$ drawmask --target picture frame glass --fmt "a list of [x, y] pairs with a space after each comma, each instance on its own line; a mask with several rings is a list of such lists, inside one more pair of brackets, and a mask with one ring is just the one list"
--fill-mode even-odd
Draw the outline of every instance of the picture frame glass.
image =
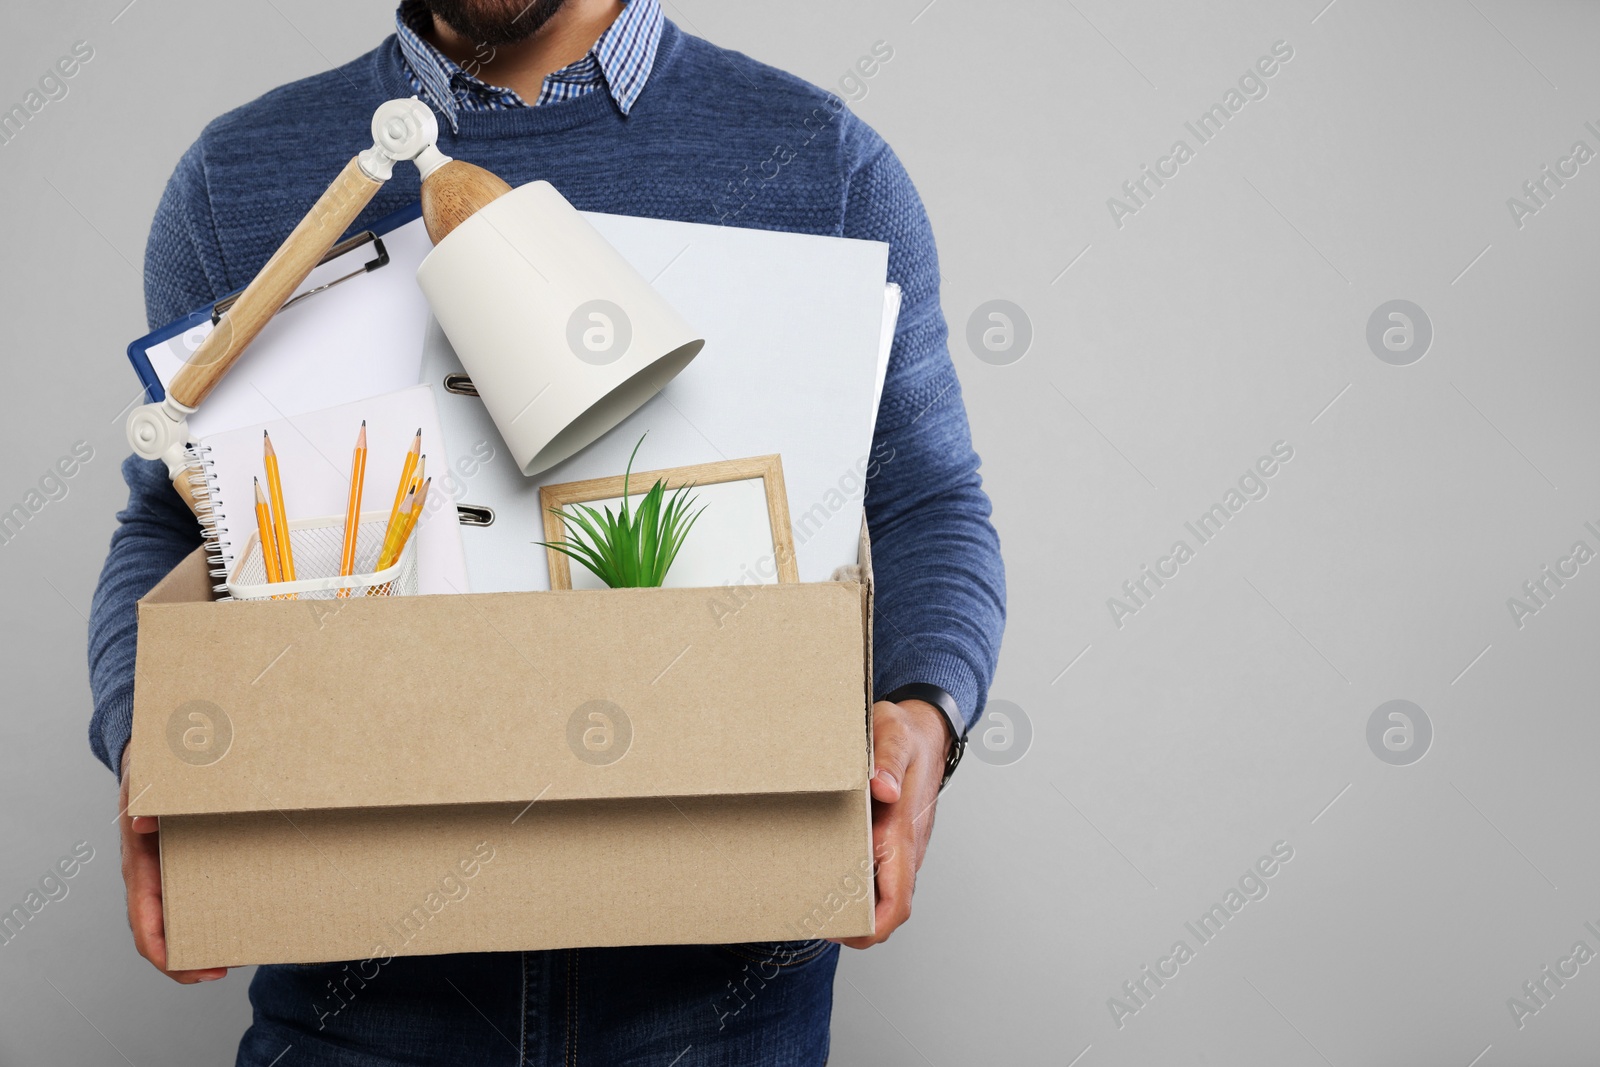
[[[773, 560], [774, 544], [762, 478], [692, 486], [688, 492], [696, 499], [690, 513], [702, 509], [666, 576], [663, 588], [720, 587], [727, 584], [775, 584], [778, 579]], [[604, 589], [604, 583], [585, 567], [573, 560], [570, 565], [571, 589]], [[614, 514], [620, 510], [622, 500], [620, 496], [585, 502], [603, 512], [608, 506]], [[641, 497], [631, 493], [629, 503], [631, 511], [636, 511]]]

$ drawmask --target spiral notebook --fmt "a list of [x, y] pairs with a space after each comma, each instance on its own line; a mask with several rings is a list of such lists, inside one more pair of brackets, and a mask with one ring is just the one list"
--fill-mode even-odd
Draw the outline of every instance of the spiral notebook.
[[[191, 483], [197, 491], [211, 573], [222, 585], [256, 527], [253, 479], [264, 477], [263, 431], [270, 433], [280, 470], [288, 519], [342, 518], [347, 508], [352, 449], [363, 418], [367, 423], [368, 454], [362, 510], [387, 509], [392, 503], [403, 460], [419, 426], [430, 473], [446, 471], [448, 459], [432, 387], [420, 385], [358, 401], [209, 434], [191, 446]], [[437, 505], [425, 508], [415, 533], [421, 594], [444, 594], [470, 591], [454, 501], [439, 495]]]

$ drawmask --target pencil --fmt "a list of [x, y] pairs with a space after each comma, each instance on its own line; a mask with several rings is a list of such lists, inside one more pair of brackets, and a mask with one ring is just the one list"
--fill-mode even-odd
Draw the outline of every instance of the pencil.
[[[419, 490], [424, 482], [426, 475], [426, 456], [425, 454], [420, 457], [415, 470], [412, 475], [410, 483], [410, 488]], [[401, 514], [398, 518], [403, 519], [405, 514]]]
[[[375, 570], [383, 570], [391, 565], [391, 552], [401, 529], [404, 525], [404, 518], [393, 526], [386, 534]], [[415, 487], [408, 487], [408, 491], [403, 499], [400, 511], [403, 516], [409, 516], [415, 500]]]
[[[367, 436], [366, 421], [362, 420], [352, 459], [350, 483], [341, 559], [340, 576], [349, 576], [354, 572], [357, 538], [360, 522], [360, 510], [364, 484], [364, 476], [367, 454]], [[350, 596], [348, 588], [340, 588], [338, 596], [342, 598]]]
[[277, 544], [268, 504], [258, 478], [254, 480], [255, 505], [260, 549], [268, 583], [277, 583], [281, 581]]
[[277, 457], [268, 432], [263, 430], [265, 462], [273, 523], [278, 550], [280, 572], [282, 581], [295, 581], [295, 575], [291, 541]]
[[421, 442], [421, 428], [419, 427], [406, 456], [385, 533], [385, 542], [395, 524], [400, 511], [401, 504], [412, 482], [412, 477], [419, 461]]
[[395, 545], [394, 554], [389, 559], [389, 566], [394, 566], [396, 561], [405, 550], [406, 541], [410, 541], [411, 535], [422, 518], [422, 502], [427, 500], [427, 487], [435, 482], [430, 477], [416, 493], [416, 502], [411, 503], [411, 514], [406, 515], [405, 524], [400, 530], [400, 536], [395, 537]]
[[419, 520], [428, 495], [429, 488], [431, 484], [431, 476], [421, 483], [420, 488], [412, 509], [409, 526], [406, 532], [408, 536]]

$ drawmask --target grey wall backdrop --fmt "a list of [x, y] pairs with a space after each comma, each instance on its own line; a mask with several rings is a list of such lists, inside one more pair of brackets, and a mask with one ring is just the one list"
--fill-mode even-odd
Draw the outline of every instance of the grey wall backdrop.
[[[1600, 514], [1595, 226], [1600, 217], [1600, 9], [1595, 4], [1339, 0], [777, 3], [670, 0], [666, 11], [684, 28], [835, 88], [896, 147], [923, 193], [940, 242], [952, 343], [1007, 554], [1012, 614], [992, 714], [943, 804], [911, 925], [886, 946], [844, 958], [835, 1001], [835, 1064], [1558, 1064], [1592, 1062], [1600, 971], [1600, 855], [1586, 838], [1596, 807]], [[80, 841], [94, 852], [69, 889], [0, 952], [0, 1063], [199, 1065], [229, 1062], [248, 1015], [245, 972], [204, 988], [172, 986], [135, 955], [123, 915], [112, 778], [88, 755], [85, 614], [122, 491], [122, 414], [137, 392], [122, 349], [143, 327], [140, 268], [147, 226], [171, 166], [209, 118], [278, 84], [359, 55], [389, 30], [388, 2], [98, 0], [5, 6], [0, 103], [16, 102], [79, 40], [94, 56], [0, 154], [4, 392], [0, 509], [25, 501], [62, 457], [93, 451], [0, 552], [6, 606], [0, 900], [9, 906]], [[894, 53], [870, 80], [847, 77], [879, 40]], [[1215, 903], [1230, 917], [1209, 939], [1195, 931]]]

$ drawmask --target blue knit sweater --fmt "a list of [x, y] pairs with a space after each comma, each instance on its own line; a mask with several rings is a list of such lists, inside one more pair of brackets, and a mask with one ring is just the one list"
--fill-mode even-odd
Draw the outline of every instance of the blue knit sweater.
[[[865, 500], [876, 573], [875, 684], [879, 695], [918, 681], [936, 685], [953, 695], [969, 724], [977, 719], [995, 666], [1004, 620], [1004, 576], [939, 305], [937, 258], [929, 223], [911, 182], [887, 144], [832, 96], [803, 81], [684, 33], [668, 22], [648, 85], [626, 118], [603, 92], [536, 108], [461, 113], [459, 132], [441, 131], [440, 150], [487, 168], [514, 185], [547, 179], [581, 210], [879, 240], [889, 243], [889, 277], [903, 288], [903, 303], [874, 439], [875, 468]], [[410, 95], [393, 36], [371, 52], [335, 70], [281, 87], [211, 123], [180, 160], [158, 208], [146, 250], [146, 305], [152, 328], [244, 286], [356, 150], [369, 143], [370, 115], [381, 101]], [[122, 467], [130, 491], [95, 593], [89, 628], [89, 663], [95, 706], [90, 732], [92, 749], [115, 773], [130, 735], [138, 599], [200, 543], [197, 523], [172, 489], [163, 465], [130, 457]], [[352, 227], [352, 233], [419, 198], [416, 168], [400, 167]]]

